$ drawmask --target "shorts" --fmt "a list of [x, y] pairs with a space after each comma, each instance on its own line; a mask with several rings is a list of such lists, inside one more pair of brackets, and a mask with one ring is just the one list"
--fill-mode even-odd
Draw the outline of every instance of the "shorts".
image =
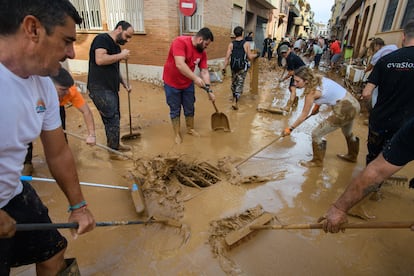
[[404, 166], [408, 163], [414, 160], [414, 146], [412, 142], [412, 138], [414, 133], [414, 117], [406, 123], [400, 129], [385, 146], [383, 152], [384, 159], [390, 163], [396, 166]]
[[[56, 230], [37, 230], [35, 231], [24, 231], [18, 232], [11, 238], [0, 239], [0, 275], [8, 275], [11, 267], [13, 267], [46, 261], [67, 247], [67, 240]], [[51, 223], [48, 213], [48, 209], [45, 207], [36, 193], [29, 183], [23, 181], [23, 191], [12, 199], [2, 210], [6, 212], [19, 223]]]
[[341, 57], [341, 53], [337, 53], [339, 54], [334, 54], [331, 59], [331, 63], [335, 63], [339, 61]]

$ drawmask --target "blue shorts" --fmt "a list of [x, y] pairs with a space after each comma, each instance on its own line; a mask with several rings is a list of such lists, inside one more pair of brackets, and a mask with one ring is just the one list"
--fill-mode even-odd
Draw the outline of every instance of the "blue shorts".
[[[67, 240], [56, 230], [45, 230], [43, 231], [38, 230], [34, 231], [26, 231], [18, 232], [11, 238], [0, 239], [0, 275], [9, 275], [10, 271], [10, 267], [13, 267], [46, 261], [67, 247]], [[23, 181], [23, 191], [12, 199], [2, 210], [6, 212], [18, 223], [50, 223], [51, 221], [48, 215], [48, 210], [43, 204], [33, 188], [29, 183]]]
[[166, 101], [170, 108], [170, 118], [173, 119], [180, 116], [182, 106], [184, 113], [185, 117], [194, 117], [195, 107], [194, 108], [195, 98], [194, 86], [193, 82], [190, 86], [184, 89], [178, 89], [170, 86], [164, 83], [164, 88], [166, 97]]
[[339, 61], [341, 57], [341, 53], [337, 54], [334, 54], [331, 59], [331, 63], [335, 63]]

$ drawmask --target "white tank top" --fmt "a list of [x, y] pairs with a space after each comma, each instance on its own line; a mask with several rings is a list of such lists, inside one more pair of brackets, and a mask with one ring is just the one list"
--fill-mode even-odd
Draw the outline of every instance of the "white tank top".
[[315, 103], [319, 105], [323, 104], [332, 105], [330, 106], [335, 105], [338, 100], [340, 100], [344, 98], [346, 94], [347, 90], [334, 81], [328, 78], [323, 77], [321, 86], [317, 88], [317, 89], [321, 91], [322, 96], [314, 101]]

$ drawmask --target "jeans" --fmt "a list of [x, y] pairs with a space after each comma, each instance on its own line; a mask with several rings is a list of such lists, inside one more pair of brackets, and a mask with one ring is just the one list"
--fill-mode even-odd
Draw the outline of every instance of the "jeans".
[[166, 84], [164, 84], [164, 88], [166, 97], [166, 101], [169, 106], [170, 110], [170, 118], [173, 119], [180, 116], [181, 110], [181, 105], [183, 108], [185, 117], [194, 117], [195, 110], [194, 105], [195, 101], [194, 82], [190, 86], [184, 89], [177, 89]]
[[117, 91], [113, 91], [104, 89], [95, 89], [92, 87], [89, 88], [90, 93], [90, 97], [99, 111], [104, 125], [107, 139], [107, 146], [113, 149], [117, 150], [119, 149], [120, 131], [120, 115], [119, 96]]

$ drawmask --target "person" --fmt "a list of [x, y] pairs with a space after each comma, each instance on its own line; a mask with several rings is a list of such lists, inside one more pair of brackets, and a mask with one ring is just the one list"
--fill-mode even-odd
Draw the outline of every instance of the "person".
[[59, 101], [52, 82], [48, 76], [57, 74], [61, 66], [60, 62], [75, 56], [73, 43], [76, 39], [76, 25], [83, 21], [69, 0], [2, 0], [0, 4], [0, 94], [2, 101], [0, 101], [0, 176], [0, 275], [9, 275], [11, 267], [35, 263], [37, 275], [56, 275], [60, 272], [67, 276], [69, 271], [78, 271], [75, 259], [64, 259], [64, 253], [68, 242], [57, 230], [31, 231], [16, 231], [16, 224], [29, 223], [51, 223], [48, 210], [28, 181], [20, 181], [24, 157], [27, 151], [27, 144], [36, 139], [40, 134], [47, 163], [50, 171], [69, 202], [69, 222], [76, 222], [79, 226], [73, 235], [82, 234], [92, 230], [95, 226], [95, 221], [88, 207], [80, 187], [73, 155], [64, 137], [59, 118]]
[[292, 108], [297, 106], [298, 102], [298, 98], [296, 95], [296, 87], [295, 87], [293, 75], [294, 75], [294, 70], [295, 70], [303, 66], [305, 66], [305, 64], [301, 58], [295, 54], [293, 52], [290, 47], [286, 45], [282, 45], [279, 50], [279, 51], [282, 56], [282, 57], [286, 59], [286, 68], [288, 72], [288, 74], [280, 79], [279, 82], [282, 82], [289, 78], [290, 78], [289, 89], [290, 93], [290, 97], [286, 105], [283, 109], [287, 112], [289, 112]]
[[248, 35], [245, 37], [245, 41], [247, 41], [250, 45], [250, 49], [255, 50], [253, 49], [257, 49], [255, 48], [254, 33], [250, 31], [249, 33], [248, 31]]
[[315, 40], [312, 45], [311, 57], [313, 57], [314, 63], [314, 67], [317, 71], [318, 70], [320, 62], [323, 52], [323, 50]]
[[[92, 113], [88, 105], [74, 84], [74, 80], [68, 71], [62, 67], [59, 71], [58, 75], [51, 77], [56, 89], [59, 98], [60, 106], [60, 114], [62, 129], [65, 130], [66, 128], [66, 116], [65, 105], [70, 104], [74, 106], [82, 113], [86, 126], [88, 132], [88, 136], [86, 138], [86, 144], [91, 145], [95, 145], [96, 143], [95, 127]], [[28, 151], [25, 158], [24, 165], [22, 172], [22, 175], [32, 175], [33, 168], [32, 161], [33, 143], [31, 142], [28, 146]]]
[[414, 78], [414, 68], [413, 64], [414, 56], [414, 21], [410, 20], [403, 29], [403, 47], [388, 54], [379, 59], [368, 78], [367, 83], [362, 94], [362, 98], [369, 100], [375, 87], [378, 87], [378, 96], [376, 104], [371, 111], [369, 116], [368, 137], [367, 145], [368, 151], [366, 158], [366, 165], [376, 158], [393, 136], [407, 120], [414, 116], [414, 98], [412, 95], [412, 81]]
[[322, 167], [326, 149], [326, 141], [322, 138], [340, 127], [346, 139], [349, 153], [337, 155], [341, 159], [351, 162], [356, 162], [359, 150], [359, 138], [355, 136], [352, 131], [353, 127], [353, 122], [355, 118], [359, 113], [360, 107], [358, 100], [353, 97], [347, 90], [331, 79], [317, 75], [309, 68], [304, 66], [294, 71], [294, 79], [296, 87], [301, 89], [304, 88], [305, 102], [301, 113], [291, 126], [286, 128], [282, 133], [282, 136], [290, 135], [291, 132], [307, 119], [309, 114], [313, 115], [318, 113], [320, 105], [325, 104], [333, 108], [327, 119], [320, 122], [312, 131], [312, 139], [313, 159], [308, 162], [302, 162], [301, 164], [307, 167]]
[[271, 60], [272, 54], [272, 46], [271, 48], [272, 39], [270, 33], [267, 38], [264, 39], [263, 44], [263, 48], [262, 57], [264, 57], [267, 53], [268, 60]]
[[330, 64], [331, 70], [335, 70], [339, 61], [342, 55], [342, 53], [340, 43], [336, 38], [337, 37], [333, 36], [332, 39], [330, 46], [331, 57]]
[[[347, 222], [347, 212], [354, 206], [372, 192], [378, 189], [379, 184], [397, 172], [414, 159], [414, 150], [412, 140], [414, 137], [414, 117], [411, 117], [395, 135], [380, 154], [371, 162], [351, 181], [342, 194], [328, 209], [325, 216], [319, 219], [325, 232], [338, 233], [341, 229], [341, 225]], [[410, 229], [414, 231], [414, 224]]]
[[[207, 63], [207, 55], [205, 50], [214, 40], [213, 34], [209, 28], [202, 28], [193, 36], [180, 36], [174, 39], [170, 47], [167, 59], [164, 65], [163, 72], [163, 77], [166, 100], [170, 110], [170, 116], [175, 136], [175, 142], [178, 144], [182, 143], [182, 139], [180, 131], [180, 121], [181, 107], [183, 107], [186, 124], [188, 134], [195, 136], [200, 136], [194, 129], [194, 120], [195, 110], [194, 106], [195, 100], [195, 85], [201, 88], [205, 88], [209, 99], [214, 102], [215, 96], [210, 87], [210, 78]], [[196, 64], [200, 70], [200, 76], [194, 73]]]
[[[379, 38], [374, 38], [371, 42], [370, 47], [373, 54], [369, 64], [364, 71], [365, 75], [366, 74], [371, 71], [380, 58], [398, 49], [398, 48], [395, 44], [385, 45], [385, 43], [383, 39]], [[378, 93], [378, 89], [377, 87], [373, 90], [371, 98], [371, 107], [375, 107], [374, 106], [377, 100]]]
[[280, 49], [282, 45], [288, 45], [286, 46], [290, 47], [290, 43], [288, 38], [286, 37], [284, 37], [282, 41], [278, 44], [278, 46], [276, 50], [278, 56], [277, 60], [279, 68], [280, 67], [284, 66], [282, 64], [283, 57], [281, 53], [280, 54]]
[[[120, 113], [119, 90], [120, 83], [130, 93], [131, 89], [122, 76], [120, 70], [120, 60], [127, 60], [130, 55], [130, 50], [126, 49], [121, 50], [120, 46], [124, 45], [131, 40], [134, 30], [130, 23], [123, 21], [119, 21], [111, 32], [97, 35], [92, 42], [89, 53], [89, 67], [87, 85], [90, 97], [99, 111], [104, 124], [108, 147], [114, 150], [123, 152], [132, 150], [129, 146], [120, 143]], [[110, 153], [110, 158], [114, 160], [123, 160], [121, 155]]]
[[293, 47], [295, 54], [299, 56], [302, 52], [305, 44], [305, 42], [301, 35], [295, 40]]
[[254, 58], [258, 57], [259, 54], [251, 52], [250, 44], [246, 42], [243, 38], [243, 28], [239, 26], [234, 28], [233, 32], [236, 37], [233, 41], [229, 43], [226, 54], [223, 66], [223, 69], [227, 67], [230, 62], [232, 76], [231, 89], [233, 97], [233, 102], [232, 107], [234, 110], [238, 110], [238, 104], [240, 97], [243, 92], [244, 83], [248, 69], [248, 60], [252, 61]]

